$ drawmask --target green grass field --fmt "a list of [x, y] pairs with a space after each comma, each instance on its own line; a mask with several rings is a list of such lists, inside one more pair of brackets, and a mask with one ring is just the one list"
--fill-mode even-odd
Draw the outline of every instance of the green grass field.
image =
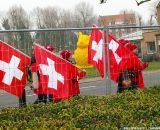
[[160, 62], [152, 62], [151, 64], [150, 62], [148, 68], [144, 69], [147, 71], [160, 70]]
[[[87, 76], [86, 74], [85, 78], [97, 77], [101, 76], [100, 75], [97, 69], [97, 68], [93, 67], [95, 68], [87, 68], [85, 69], [87, 72]], [[149, 63], [149, 66], [143, 71], [149, 71], [160, 70], [160, 62], [151, 62], [153, 63]]]

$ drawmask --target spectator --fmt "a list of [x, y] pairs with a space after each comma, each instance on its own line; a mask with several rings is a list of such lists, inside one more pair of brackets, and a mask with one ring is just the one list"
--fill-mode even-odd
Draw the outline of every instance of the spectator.
[[[46, 103], [47, 101], [47, 95], [48, 97], [50, 102], [54, 101], [53, 100], [53, 95], [49, 94], [50, 95], [44, 94], [43, 93], [43, 89], [41, 83], [39, 81], [40, 75], [38, 70], [38, 66], [36, 64], [36, 60], [34, 54], [33, 54], [31, 58], [31, 64], [32, 78], [33, 82], [32, 85], [35, 90], [35, 91], [39, 91], [36, 93], [38, 93], [38, 97], [36, 101], [33, 103], [36, 104], [41, 102]], [[50, 44], [48, 44], [44, 46], [46, 49], [52, 52], [54, 51], [54, 47]]]
[[[72, 87], [74, 95], [76, 95], [80, 94], [79, 85], [79, 80], [83, 78], [86, 74], [86, 70], [85, 69], [81, 70], [79, 69], [78, 75], [70, 80], [72, 80]], [[71, 60], [72, 56], [72, 52], [68, 50], [64, 50], [60, 52], [61, 57], [69, 62], [71, 62], [73, 64]]]
[[[138, 64], [132, 68], [131, 69], [127, 69], [122, 72], [118, 78], [118, 88], [117, 92], [121, 92], [127, 89], [127, 90], [131, 90], [139, 88], [144, 88], [144, 83], [142, 74], [142, 70], [144, 70], [147, 66], [148, 68], [148, 63], [146, 63], [140, 62], [142, 63]], [[138, 53], [137, 45], [132, 43], [128, 43], [126, 44], [122, 44], [131, 51], [132, 51], [132, 53], [136, 55], [137, 57]]]

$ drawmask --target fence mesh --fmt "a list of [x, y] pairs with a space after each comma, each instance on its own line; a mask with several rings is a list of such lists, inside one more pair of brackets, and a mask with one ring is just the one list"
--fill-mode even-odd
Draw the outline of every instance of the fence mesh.
[[[87, 73], [83, 79], [79, 80], [80, 88], [81, 95], [95, 95], [97, 96], [109, 94], [113, 94], [117, 93], [117, 83], [112, 81], [107, 75], [109, 75], [108, 71], [104, 72], [107, 76], [106, 79], [102, 78], [101, 77], [96, 67], [87, 67], [89, 66], [87, 62], [86, 56], [88, 56], [88, 49], [89, 39], [88, 42], [86, 36], [90, 37], [93, 28], [87, 28], [83, 29], [83, 28], [79, 29], [70, 28], [66, 29], [56, 29], [34, 30], [28, 30], [6, 31], [0, 31], [0, 40], [21, 51], [26, 55], [31, 56], [33, 52], [34, 43], [44, 46], [51, 43], [54, 47], [54, 53], [59, 56], [62, 50], [70, 50], [73, 54], [72, 61], [74, 64], [78, 64], [82, 65], [82, 63], [87, 66], [83, 68], [83, 66], [79, 69], [85, 69]], [[143, 75], [144, 79], [145, 87], [149, 87], [154, 86], [160, 84], [159, 77], [160, 77], [159, 60], [159, 39], [155, 36], [155, 29], [157, 34], [158, 32], [157, 27], [147, 27], [141, 28], [143, 27], [128, 26], [130, 27], [109, 27], [99, 28], [105, 35], [111, 34], [117, 41], [121, 38], [127, 39], [138, 46], [138, 55], [141, 61], [145, 61], [149, 62], [149, 67], [143, 71]], [[18, 106], [21, 101], [19, 98], [1, 89], [0, 92], [0, 107], [7, 107]], [[33, 91], [31, 88], [31, 82], [27, 80], [25, 87], [26, 103], [33, 103], [37, 99], [37, 95]], [[81, 42], [79, 39], [80, 35], [82, 37]], [[106, 59], [108, 59], [108, 55], [106, 55]], [[150, 35], [146, 34], [150, 32]], [[2, 75], [0, 79], [2, 81]], [[107, 43], [109, 42], [107, 38]]]

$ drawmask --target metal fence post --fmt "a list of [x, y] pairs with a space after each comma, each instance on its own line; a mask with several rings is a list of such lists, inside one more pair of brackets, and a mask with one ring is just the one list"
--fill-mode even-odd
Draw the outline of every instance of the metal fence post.
[[106, 54], [106, 49], [105, 45], [106, 47], [105, 38], [105, 32], [106, 28], [104, 26], [103, 29], [103, 36], [102, 34], [103, 40], [103, 46], [102, 44], [103, 48], [103, 55], [104, 67], [103, 65], [104, 69], [104, 78], [105, 90], [105, 94], [108, 95], [107, 92], [108, 92], [107, 87], [107, 79], [106, 81], [107, 77], [106, 71], [107, 73], [106, 66], [106, 57], [107, 59]]
[[106, 91], [107, 96], [109, 94], [111, 94], [111, 83], [110, 70], [110, 61], [109, 48], [109, 44], [108, 37], [109, 33], [108, 29], [109, 31], [108, 26], [105, 31], [106, 33], [105, 32], [106, 38], [106, 45], [107, 57], [106, 55], [107, 61], [107, 68], [108, 66], [107, 71], [108, 69], [107, 73], [108, 71], [107, 75], [108, 79], [107, 78], [108, 82], [107, 81], [108, 85], [107, 83], [108, 88], [107, 86]]
[[19, 107], [26, 106], [26, 97], [25, 88], [21, 97], [19, 97]]

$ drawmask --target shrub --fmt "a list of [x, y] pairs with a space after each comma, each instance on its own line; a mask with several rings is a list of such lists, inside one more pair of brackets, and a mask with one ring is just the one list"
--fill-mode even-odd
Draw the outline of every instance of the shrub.
[[28, 105], [27, 107], [17, 108], [5, 108], [0, 110], [0, 129], [124, 129], [124, 127], [143, 127], [144, 129], [148, 129], [152, 127], [160, 126], [160, 87], [154, 87], [148, 89], [132, 91], [127, 91], [123, 93], [109, 96], [76, 96], [67, 101], [63, 101], [56, 103], [52, 104], [48, 104]]

